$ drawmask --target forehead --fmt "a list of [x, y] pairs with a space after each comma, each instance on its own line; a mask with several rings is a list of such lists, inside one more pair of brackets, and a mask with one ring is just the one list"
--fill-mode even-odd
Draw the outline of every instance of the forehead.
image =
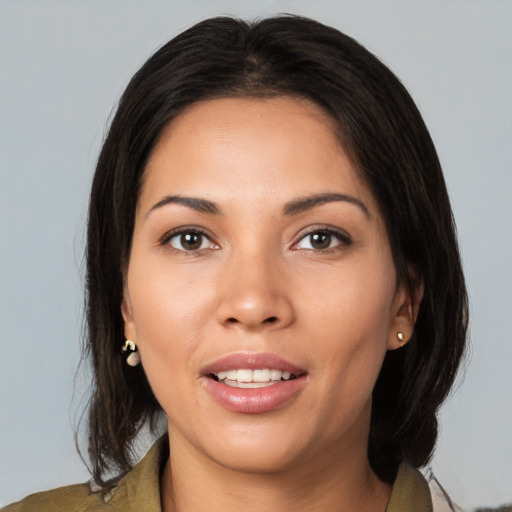
[[373, 204], [373, 198], [368, 188], [362, 181], [356, 168], [342, 147], [335, 122], [318, 106], [307, 100], [280, 96], [266, 99], [242, 98], [223, 98], [197, 102], [178, 116], [164, 129], [146, 167], [140, 202], [157, 199], [162, 194], [193, 194], [217, 201], [246, 198], [257, 199], [267, 204], [274, 199], [282, 202], [297, 196], [315, 193], [335, 192], [355, 194]]

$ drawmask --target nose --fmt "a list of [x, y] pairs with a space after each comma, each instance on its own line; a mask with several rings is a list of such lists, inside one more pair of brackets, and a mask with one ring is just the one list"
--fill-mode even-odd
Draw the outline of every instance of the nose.
[[230, 263], [223, 277], [217, 312], [218, 321], [226, 327], [237, 327], [252, 331], [280, 329], [290, 325], [294, 320], [294, 310], [290, 296], [291, 292], [282, 271], [276, 262], [262, 256], [245, 257], [236, 257]]

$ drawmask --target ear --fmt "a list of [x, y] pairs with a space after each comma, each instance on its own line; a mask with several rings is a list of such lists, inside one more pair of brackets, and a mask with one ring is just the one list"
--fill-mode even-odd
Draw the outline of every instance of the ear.
[[[388, 335], [387, 350], [394, 350], [402, 347], [409, 341], [413, 334], [415, 324], [424, 292], [424, 288], [423, 279], [415, 272], [410, 270], [409, 274], [411, 279], [409, 284], [404, 280], [400, 283], [397, 288], [393, 305], [392, 316]], [[399, 339], [399, 333], [402, 333], [403, 339]]]
[[126, 339], [131, 340], [135, 343], [137, 343], [137, 339], [136, 332], [135, 323], [133, 315], [131, 302], [127, 287], [125, 282], [123, 289], [123, 297], [121, 305], [121, 310], [124, 322], [124, 333]]

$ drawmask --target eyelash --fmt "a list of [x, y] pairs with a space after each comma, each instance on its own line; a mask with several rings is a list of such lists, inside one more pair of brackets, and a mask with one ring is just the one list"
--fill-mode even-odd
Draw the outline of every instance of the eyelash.
[[197, 235], [202, 237], [201, 246], [205, 239], [210, 242], [210, 246], [216, 246], [211, 248], [216, 248], [218, 247], [216, 243], [212, 241], [211, 237], [206, 233], [206, 231], [198, 227], [193, 226], [185, 226], [178, 228], [174, 229], [166, 233], [160, 240], [159, 245], [164, 246], [170, 246], [170, 248], [178, 252], [183, 253], [193, 254], [203, 249], [200, 248], [188, 250], [186, 249], [180, 249], [172, 246], [170, 242], [174, 238], [179, 237], [185, 235]]
[[[297, 246], [304, 240], [316, 234], [326, 235], [333, 238], [337, 239], [339, 243], [336, 246], [317, 249], [313, 247], [303, 249], [316, 252], [331, 252], [349, 247], [352, 243], [352, 239], [345, 231], [332, 228], [333, 227], [311, 227], [301, 235], [298, 242], [293, 243], [292, 250], [302, 250]], [[190, 250], [173, 247], [170, 243], [173, 238], [185, 235], [198, 235], [201, 239], [201, 246], [206, 238], [210, 243], [210, 249], [216, 249], [219, 247], [202, 228], [196, 227], [186, 226], [171, 230], [164, 235], [160, 240], [159, 245], [164, 246], [169, 246], [174, 250], [181, 253], [185, 253], [194, 254], [206, 248], [189, 249]]]
[[352, 245], [352, 240], [348, 233], [343, 230], [335, 229], [327, 226], [325, 227], [312, 227], [302, 234], [298, 242], [293, 244], [292, 249], [296, 250], [300, 250], [300, 248], [296, 248], [301, 242], [315, 234], [322, 234], [337, 239], [339, 243], [335, 246], [321, 249], [315, 249], [314, 247], [303, 249], [318, 252], [331, 252], [344, 249]]

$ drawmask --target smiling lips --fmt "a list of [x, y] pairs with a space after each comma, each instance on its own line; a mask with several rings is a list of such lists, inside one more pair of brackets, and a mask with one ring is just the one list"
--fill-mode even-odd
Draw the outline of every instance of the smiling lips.
[[269, 412], [285, 405], [298, 395], [305, 385], [307, 372], [272, 354], [251, 354], [239, 353], [227, 356], [218, 360], [204, 368], [202, 372], [205, 387], [209, 394], [221, 405], [231, 411], [251, 414]]

